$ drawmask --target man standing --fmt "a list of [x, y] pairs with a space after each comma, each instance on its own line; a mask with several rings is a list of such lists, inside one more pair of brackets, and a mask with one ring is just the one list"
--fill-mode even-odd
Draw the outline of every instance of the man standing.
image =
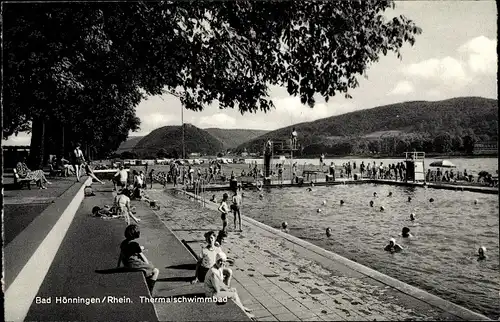
[[296, 127], [293, 127], [291, 137], [292, 149], [295, 149], [297, 144], [297, 132], [295, 128]]
[[331, 162], [330, 169], [329, 168], [330, 175], [334, 178], [331, 180], [335, 181], [335, 166], [334, 162]]
[[242, 197], [240, 193], [238, 193], [238, 188], [234, 190], [234, 194], [232, 198], [232, 205], [231, 207], [233, 211], [234, 219], [234, 230], [236, 230], [236, 224], [238, 218], [239, 226], [239, 231], [242, 232], [241, 223], [241, 216], [240, 212], [242, 203]]

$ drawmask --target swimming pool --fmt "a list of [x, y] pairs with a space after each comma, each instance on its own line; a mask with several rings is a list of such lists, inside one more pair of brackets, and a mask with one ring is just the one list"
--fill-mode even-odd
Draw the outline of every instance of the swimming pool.
[[[500, 289], [499, 262], [499, 201], [497, 196], [468, 192], [367, 184], [314, 187], [311, 193], [304, 188], [265, 189], [261, 192], [245, 190], [242, 214], [279, 229], [283, 221], [288, 221], [289, 233], [305, 240], [448, 300], [495, 319], [500, 317], [499, 300]], [[392, 236], [406, 249], [401, 253], [391, 254], [382, 250]], [[475, 255], [480, 245], [486, 246], [489, 259], [478, 262]], [[403, 226], [409, 227], [414, 237], [410, 239], [400, 237]], [[416, 222], [411, 222], [408, 215], [413, 212], [416, 216]], [[325, 231], [329, 226], [333, 235], [327, 239]], [[374, 208], [369, 207], [370, 199], [374, 201]], [[373, 198], [373, 192], [377, 192], [378, 198]], [[380, 212], [380, 206], [384, 206], [385, 212]], [[428, 202], [431, 197], [436, 200], [432, 203]], [[407, 201], [409, 195], [412, 199], [411, 203]], [[340, 199], [346, 202], [340, 206]], [[393, 193], [392, 197], [388, 197], [389, 192]]]

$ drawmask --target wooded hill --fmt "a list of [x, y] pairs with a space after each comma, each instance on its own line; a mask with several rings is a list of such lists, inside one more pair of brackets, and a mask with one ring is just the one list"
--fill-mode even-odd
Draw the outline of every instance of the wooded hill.
[[[176, 158], [182, 156], [182, 126], [165, 126], [154, 130], [150, 133], [142, 138], [134, 147], [132, 152], [140, 157], [171, 157]], [[198, 128], [190, 124], [184, 124], [184, 130], [185, 152], [187, 154], [194, 152], [205, 154], [214, 154], [223, 151], [223, 144], [216, 138], [204, 130]]]
[[207, 128], [203, 130], [205, 130], [220, 141], [221, 141], [225, 149], [233, 149], [246, 142], [253, 139], [263, 135], [270, 131], [260, 130], [234, 129]]
[[240, 145], [235, 151], [260, 152], [267, 137], [276, 140], [288, 140], [294, 126], [298, 133], [298, 143], [301, 149], [299, 154], [308, 155], [321, 153], [338, 154], [354, 154], [375, 152], [380, 153], [395, 154], [414, 149], [427, 152], [446, 152], [459, 151], [470, 152], [475, 142], [481, 141], [498, 140], [498, 113], [497, 100], [478, 97], [461, 97], [440, 101], [416, 101], [394, 104], [372, 108], [304, 123], [297, 124], [270, 132], [265, 135]]
[[[178, 146], [179, 142], [181, 143], [182, 133], [181, 131], [178, 137], [174, 125], [160, 128], [164, 130], [157, 132], [139, 145], [137, 144], [146, 136], [132, 136], [122, 143], [116, 152], [117, 155], [126, 152], [130, 152], [139, 153], [143, 156], [147, 155], [157, 157], [158, 152], [165, 155], [173, 153], [176, 149], [178, 154], [181, 154], [182, 146]], [[218, 151], [213, 151], [215, 154], [229, 149], [233, 149], [239, 145], [247, 141], [263, 135], [269, 131], [262, 130], [229, 129], [210, 128], [206, 129], [197, 129], [203, 131], [207, 131], [203, 135], [210, 135], [214, 138], [222, 143], [222, 150]], [[201, 152], [200, 147], [196, 144], [190, 145], [187, 153], [196, 152]], [[192, 136], [195, 143], [197, 133]], [[165, 137], [165, 140], [157, 138], [159, 137]], [[137, 150], [133, 150], [137, 145]], [[188, 127], [195, 127], [190, 125]], [[180, 130], [182, 128], [176, 127]], [[186, 149], [187, 152], [187, 144]]]

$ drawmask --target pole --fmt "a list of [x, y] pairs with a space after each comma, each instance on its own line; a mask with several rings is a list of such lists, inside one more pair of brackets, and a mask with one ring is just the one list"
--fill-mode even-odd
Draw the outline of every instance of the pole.
[[292, 171], [293, 163], [293, 139], [292, 139], [291, 143], [292, 147], [291, 145], [290, 160], [290, 170], [291, 184], [293, 184], [293, 169]]
[[182, 130], [182, 159], [185, 159], [185, 135], [184, 130], [183, 113], [183, 106], [181, 106], [181, 112]]

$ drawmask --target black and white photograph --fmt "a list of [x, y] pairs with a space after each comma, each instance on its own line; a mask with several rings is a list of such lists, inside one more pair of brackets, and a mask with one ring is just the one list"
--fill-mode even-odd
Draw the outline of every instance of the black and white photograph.
[[499, 246], [497, 1], [489, 0], [253, 0], [165, 0], [153, 1], [2, 1], [2, 224], [4, 321], [465, 321], [500, 320], [500, 250]]

